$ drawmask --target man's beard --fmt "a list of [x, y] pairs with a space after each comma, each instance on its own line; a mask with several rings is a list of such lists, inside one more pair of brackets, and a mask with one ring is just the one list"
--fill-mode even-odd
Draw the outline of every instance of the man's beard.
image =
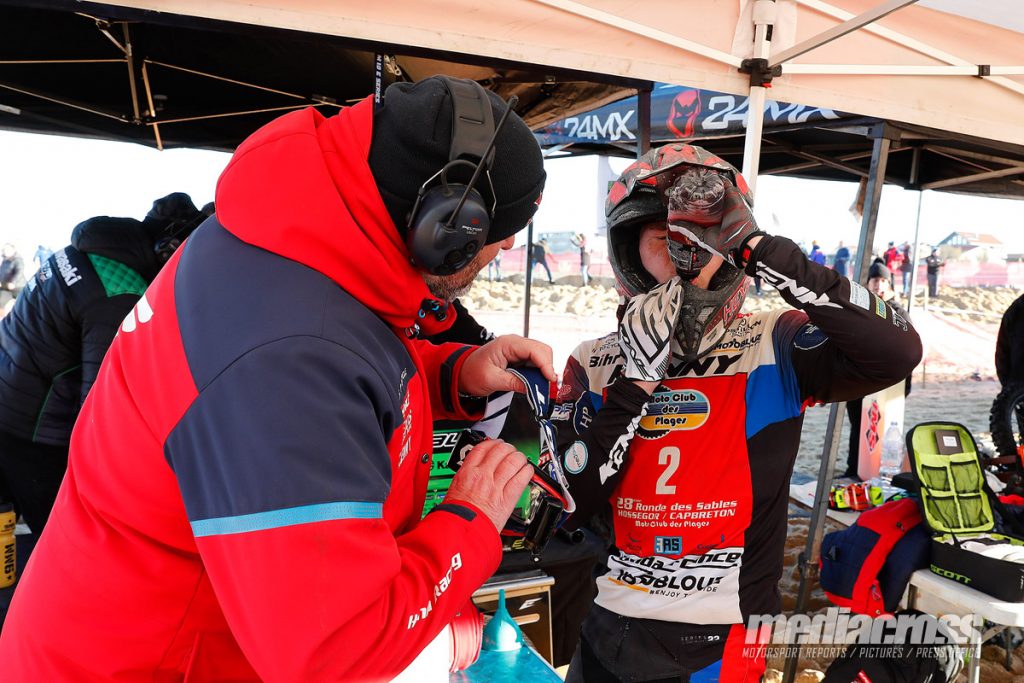
[[471, 288], [474, 280], [487, 262], [482, 251], [465, 267], [452, 275], [441, 276], [430, 274], [424, 274], [424, 280], [431, 294], [439, 299], [450, 302], [457, 298], [464, 296]]

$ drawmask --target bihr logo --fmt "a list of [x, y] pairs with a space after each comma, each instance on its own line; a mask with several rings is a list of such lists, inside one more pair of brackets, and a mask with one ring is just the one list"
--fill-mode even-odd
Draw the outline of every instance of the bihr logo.
[[659, 438], [671, 431], [696, 429], [704, 425], [710, 414], [710, 404], [708, 398], [702, 392], [692, 389], [680, 389], [676, 390], [661, 390], [654, 393], [648, 403], [648, 414], [640, 420], [638, 436], [649, 439]]

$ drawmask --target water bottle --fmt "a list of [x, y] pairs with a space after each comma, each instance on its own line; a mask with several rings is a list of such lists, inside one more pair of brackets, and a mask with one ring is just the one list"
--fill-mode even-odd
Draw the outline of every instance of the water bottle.
[[890, 421], [885, 429], [879, 474], [881, 478], [888, 482], [901, 471], [903, 459], [903, 441], [900, 426], [896, 421]]
[[0, 588], [5, 588], [14, 584], [16, 577], [16, 548], [14, 535], [16, 520], [13, 504], [0, 504]]

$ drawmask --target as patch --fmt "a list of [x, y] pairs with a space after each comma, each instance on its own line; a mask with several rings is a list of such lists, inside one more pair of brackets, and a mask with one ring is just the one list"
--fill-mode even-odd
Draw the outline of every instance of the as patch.
[[586, 466], [588, 459], [588, 451], [586, 445], [581, 441], [575, 441], [564, 454], [564, 466], [566, 471], [573, 474], [578, 474], [582, 472]]
[[870, 295], [864, 287], [852, 281], [850, 283], [850, 303], [859, 307], [865, 310], [869, 310], [870, 306]]
[[794, 340], [794, 347], [801, 350], [811, 350], [820, 346], [825, 343], [828, 339], [827, 335], [817, 326], [813, 324], [805, 324], [798, 332]]

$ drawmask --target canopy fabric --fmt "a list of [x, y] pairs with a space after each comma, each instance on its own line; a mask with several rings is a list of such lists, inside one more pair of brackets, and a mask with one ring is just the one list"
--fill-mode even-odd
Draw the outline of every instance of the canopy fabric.
[[[117, 0], [107, 4], [331, 35], [644, 80], [671, 83], [736, 94], [746, 93], [751, 81], [737, 70], [742, 59], [752, 55], [753, 17], [777, 16], [770, 61], [791, 55], [786, 50], [828, 31], [842, 36], [784, 62], [782, 75], [772, 82], [774, 98], [1024, 145], [1024, 8], [1015, 0], [923, 0], [780, 0], [764, 4], [750, 0], [650, 0], [632, 4], [611, 0], [508, 0], [484, 5], [474, 0], [393, 0], [375, 3], [326, 0]], [[881, 6], [882, 17], [862, 28], [845, 33], [836, 27]], [[1002, 27], [970, 17], [990, 17]]]
[[375, 55], [381, 53], [383, 86], [398, 80], [414, 81], [438, 73], [477, 80], [506, 98], [514, 94], [520, 99], [516, 111], [533, 127], [633, 94], [639, 82], [519, 64], [505, 64], [464, 55], [450, 55], [308, 33], [61, 0], [0, 0], [0, 128], [131, 141], [158, 147], [198, 147], [230, 151], [258, 127], [290, 109], [314, 105], [327, 115], [375, 90]]

